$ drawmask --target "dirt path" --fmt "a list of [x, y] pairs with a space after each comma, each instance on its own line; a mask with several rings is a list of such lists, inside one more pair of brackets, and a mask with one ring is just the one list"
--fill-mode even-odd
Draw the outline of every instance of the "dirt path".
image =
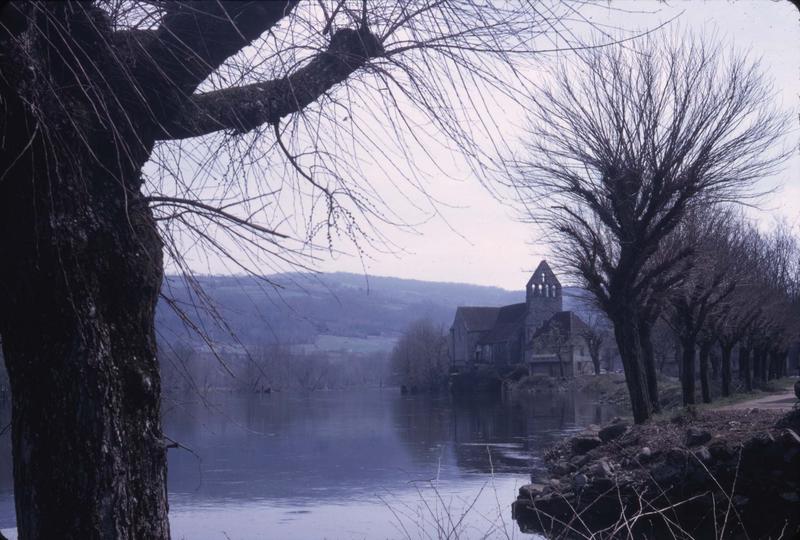
[[786, 390], [785, 392], [777, 393], [762, 397], [729, 405], [715, 408], [720, 411], [733, 410], [745, 410], [753, 408], [775, 410], [791, 410], [798, 400], [794, 394], [793, 390]]

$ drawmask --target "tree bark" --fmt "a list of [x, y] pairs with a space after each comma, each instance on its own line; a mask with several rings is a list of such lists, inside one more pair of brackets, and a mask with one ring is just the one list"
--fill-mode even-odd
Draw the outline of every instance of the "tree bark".
[[682, 359], [681, 376], [683, 404], [688, 405], [695, 404], [695, 345], [693, 341], [684, 341], [682, 345]]
[[652, 342], [651, 333], [652, 325], [640, 322], [639, 327], [639, 334], [640, 344], [647, 382], [649, 395], [653, 410], [653, 412], [657, 413], [661, 412], [658, 389], [657, 372], [654, 352]]
[[[49, 212], [41, 204], [38, 227], [21, 227], [17, 230], [40, 231], [33, 239], [21, 234], [32, 248], [25, 249], [19, 241], [6, 242], [2, 251], [13, 256], [13, 269], [7, 268], [2, 281], [11, 285], [4, 301], [3, 349], [12, 391], [12, 440], [17, 521], [20, 540], [49, 538], [120, 539], [169, 539], [166, 488], [166, 453], [160, 421], [160, 386], [154, 328], [154, 311], [161, 280], [161, 249], [149, 211], [144, 205], [126, 210], [120, 205], [100, 203], [91, 207], [73, 203], [75, 194], [66, 188]], [[59, 214], [68, 216], [68, 222], [42, 236], [43, 220], [57, 220]], [[117, 223], [110, 235], [90, 222]], [[46, 190], [49, 196], [58, 197], [59, 190]]]
[[751, 351], [749, 347], [741, 346], [739, 352], [739, 365], [740, 377], [743, 377], [746, 392], [751, 392], [753, 389], [753, 380], [750, 362], [751, 355]]
[[709, 380], [709, 358], [712, 346], [711, 342], [703, 342], [700, 347], [699, 352], [700, 371], [701, 393], [703, 403], [711, 403], [711, 398]]
[[759, 383], [763, 382], [765, 379], [764, 375], [765, 353], [761, 347], [758, 347], [753, 350], [752, 354], [753, 370], [753, 378], [754, 382]]
[[751, 353], [752, 375], [752, 379], [754, 384], [758, 383], [760, 379], [760, 352], [759, 348], [754, 348]]
[[647, 378], [644, 366], [641, 359], [641, 347], [639, 341], [638, 325], [636, 319], [635, 310], [623, 306], [617, 313], [614, 321], [614, 330], [629, 392], [634, 419], [635, 423], [643, 423], [652, 416], [653, 408], [649, 395]]
[[[20, 71], [21, 84], [5, 78], [0, 84], [4, 104], [3, 117], [6, 136], [0, 150], [0, 261], [0, 333], [12, 394], [12, 455], [18, 535], [19, 540], [63, 538], [135, 540], [169, 538], [166, 484], [166, 453], [160, 418], [160, 386], [154, 326], [154, 312], [162, 278], [162, 247], [151, 212], [140, 194], [142, 168], [152, 147], [132, 120], [140, 118], [131, 99], [129, 111], [104, 109], [102, 119], [93, 113], [94, 95], [85, 90], [104, 58], [96, 54], [93, 64], [82, 64], [87, 79], [75, 80], [76, 66], [58, 64], [64, 60], [80, 62], [72, 56], [59, 54], [58, 48], [75, 53], [74, 45], [55, 41], [65, 34], [41, 28], [40, 61], [54, 64], [43, 68], [59, 96], [48, 94], [50, 86], [37, 86], [30, 71]], [[73, 16], [69, 35], [83, 35], [85, 50], [98, 51], [94, 27], [84, 19], [92, 13], [54, 2], [48, 9], [65, 10], [52, 16]], [[118, 130], [111, 136], [103, 123], [114, 123]]]
[[770, 380], [779, 378], [783, 376], [783, 369], [785, 362], [785, 355], [781, 351], [775, 350], [769, 353], [769, 378]]
[[711, 375], [712, 379], [717, 380], [720, 375], [720, 359], [718, 355], [713, 352], [710, 355]]
[[731, 355], [733, 346], [731, 345], [721, 344], [721, 393], [723, 397], [729, 397], [731, 393]]

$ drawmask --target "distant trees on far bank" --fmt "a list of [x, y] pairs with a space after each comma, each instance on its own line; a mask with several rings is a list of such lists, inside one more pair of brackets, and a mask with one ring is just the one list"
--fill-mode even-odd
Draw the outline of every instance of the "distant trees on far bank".
[[411, 392], [423, 392], [439, 390], [447, 384], [449, 362], [447, 338], [441, 325], [437, 325], [429, 319], [423, 318], [411, 323], [396, 344], [390, 356], [390, 363], [393, 374], [404, 388]]
[[254, 347], [247, 353], [218, 352], [217, 357], [211, 352], [199, 351], [184, 343], [162, 345], [160, 359], [164, 392], [195, 392], [203, 394], [213, 390], [230, 390], [248, 393], [265, 393], [273, 391], [305, 392], [360, 387], [378, 387], [384, 385], [390, 377], [388, 352], [379, 352], [344, 355], [322, 351], [301, 352], [287, 345], [271, 344]]

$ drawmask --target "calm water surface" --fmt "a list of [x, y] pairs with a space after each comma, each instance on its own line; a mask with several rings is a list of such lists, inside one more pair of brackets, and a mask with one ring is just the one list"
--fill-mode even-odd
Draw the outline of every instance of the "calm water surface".
[[[171, 396], [164, 401], [165, 434], [190, 449], [169, 450], [170, 516], [173, 538], [194, 540], [307, 539], [375, 539], [455, 537], [454, 529], [460, 538], [521, 538], [509, 509], [519, 486], [530, 481], [531, 471], [541, 470], [541, 451], [564, 435], [591, 423], [603, 422], [621, 411], [599, 405], [590, 397], [565, 393], [531, 396], [515, 400], [452, 400], [446, 397], [402, 396], [395, 390], [358, 390], [300, 395], [278, 394], [250, 396], [222, 393], [210, 394], [204, 402], [196, 396]], [[8, 432], [0, 438], [0, 528], [12, 538], [15, 525]], [[0, 430], [7, 421], [7, 408], [0, 413]]]

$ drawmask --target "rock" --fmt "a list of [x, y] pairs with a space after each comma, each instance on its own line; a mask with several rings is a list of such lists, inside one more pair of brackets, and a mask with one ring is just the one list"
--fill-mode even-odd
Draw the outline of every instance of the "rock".
[[636, 460], [640, 462], [647, 462], [652, 456], [652, 452], [649, 447], [645, 446], [638, 452], [636, 456]]
[[712, 456], [708, 448], [702, 446], [693, 452], [694, 457], [699, 461], [705, 464], [709, 464], [712, 460]]
[[734, 452], [730, 449], [724, 441], [718, 440], [709, 445], [708, 449], [713, 459], [718, 461], [722, 461], [727, 460], [735, 456]]
[[675, 465], [684, 466], [686, 462], [687, 452], [679, 447], [675, 447], [666, 452], [666, 461], [671, 464]]
[[596, 493], [601, 493], [609, 491], [615, 486], [615, 480], [607, 478], [597, 478], [593, 480], [591, 486], [592, 490]]
[[569, 463], [571, 467], [575, 470], [579, 469], [589, 461], [589, 456], [584, 455], [580, 455], [572, 458]]
[[588, 482], [588, 477], [584, 474], [579, 474], [574, 475], [573, 482], [573, 486], [575, 490], [580, 491], [585, 487]]
[[800, 496], [795, 492], [785, 492], [780, 494], [780, 497], [788, 502], [792, 503], [796, 503], [800, 502]]
[[593, 478], [609, 478], [613, 476], [613, 469], [609, 463], [605, 460], [600, 460], [591, 467], [589, 471]]
[[526, 499], [533, 499], [542, 492], [544, 486], [540, 484], [535, 484], [533, 483], [524, 485], [519, 488], [519, 497]]
[[602, 442], [606, 443], [619, 437], [627, 432], [629, 428], [627, 424], [623, 422], [613, 423], [601, 429], [598, 433], [598, 435]]
[[582, 455], [599, 446], [602, 444], [602, 440], [598, 437], [594, 436], [577, 436], [571, 440], [572, 451], [578, 455]]
[[553, 474], [557, 476], [563, 476], [570, 473], [574, 469], [569, 463], [564, 460], [561, 460], [554, 464], [551, 468]]
[[651, 475], [654, 481], [662, 487], [667, 487], [676, 484], [683, 476], [683, 468], [667, 463], [663, 463], [652, 470]]
[[706, 443], [711, 440], [712, 437], [710, 432], [691, 427], [687, 430], [686, 435], [686, 446], [691, 447], [701, 445]]

